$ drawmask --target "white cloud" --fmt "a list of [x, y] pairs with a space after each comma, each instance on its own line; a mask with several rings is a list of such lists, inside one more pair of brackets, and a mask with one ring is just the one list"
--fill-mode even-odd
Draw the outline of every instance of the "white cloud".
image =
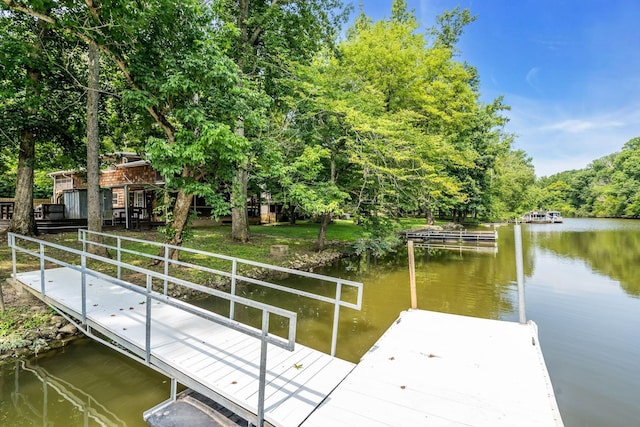
[[594, 160], [609, 154], [619, 151], [628, 140], [636, 136], [640, 136], [640, 103], [615, 110], [579, 113], [577, 108], [517, 96], [507, 95], [504, 101], [513, 108], [508, 114], [510, 122], [507, 126], [507, 130], [517, 135], [515, 148], [522, 149], [531, 156], [538, 176], [547, 176], [566, 170], [584, 168]]
[[538, 75], [540, 71], [540, 67], [532, 67], [528, 72], [525, 77], [526, 81], [532, 88], [536, 88], [537, 87]]
[[624, 126], [625, 122], [617, 121], [604, 120], [596, 118], [591, 120], [577, 119], [567, 120], [549, 125], [544, 129], [551, 130], [556, 130], [569, 133], [581, 133], [586, 131], [599, 130]]

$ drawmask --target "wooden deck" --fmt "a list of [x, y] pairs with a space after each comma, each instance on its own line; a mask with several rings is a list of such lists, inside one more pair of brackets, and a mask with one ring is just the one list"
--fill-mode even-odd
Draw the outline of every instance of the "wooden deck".
[[[257, 414], [260, 340], [225, 327], [158, 301], [152, 301], [153, 321], [151, 325], [151, 365], [182, 383], [239, 414]], [[272, 345], [268, 345], [265, 421], [275, 426], [298, 426], [354, 368], [354, 364], [336, 358], [296, 343], [293, 353]], [[94, 277], [87, 277], [87, 325], [141, 357], [145, 354], [145, 332], [146, 298], [142, 295]], [[81, 319], [81, 278], [79, 272], [64, 267], [45, 270], [46, 298], [40, 294], [40, 271], [17, 274], [16, 280], [37, 296], [71, 316]]]
[[497, 231], [493, 231], [481, 230], [477, 231], [463, 230], [456, 231], [450, 230], [414, 230], [406, 232], [406, 238], [410, 240], [428, 242], [438, 241], [441, 242], [464, 242], [491, 243], [497, 241], [498, 235]]
[[354, 370], [327, 399], [302, 425], [306, 427], [319, 426], [516, 426], [563, 426], [538, 340], [535, 323], [522, 324], [466, 317], [426, 311], [413, 310], [404, 313], [365, 355]]

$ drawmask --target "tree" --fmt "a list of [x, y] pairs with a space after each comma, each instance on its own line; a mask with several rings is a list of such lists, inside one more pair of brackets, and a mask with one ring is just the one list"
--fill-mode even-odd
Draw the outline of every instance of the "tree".
[[[147, 113], [154, 123], [145, 147], [154, 166], [163, 173], [168, 191], [175, 190], [172, 215], [167, 219], [170, 243], [180, 244], [188, 221], [190, 204], [194, 194], [204, 195], [221, 210], [222, 206], [217, 177], [223, 176], [243, 160], [244, 138], [233, 134], [231, 127], [239, 115], [236, 101], [241, 98], [252, 101], [249, 90], [238, 86], [237, 69], [225, 54], [234, 26], [221, 20], [216, 12], [218, 4], [203, 4], [197, 0], [178, 2], [159, 0], [133, 4], [122, 0], [103, 1], [99, 3], [90, 1], [51, 2], [52, 13], [41, 13], [33, 7], [34, 2], [23, 3], [10, 0], [2, 0], [12, 10], [26, 13], [52, 25], [58, 31], [70, 35], [88, 44], [94, 42], [104, 57], [112, 61], [121, 71], [128, 86], [121, 93], [123, 102]], [[247, 107], [251, 108], [251, 102], [244, 102]]]
[[78, 120], [80, 109], [77, 101], [82, 94], [72, 82], [78, 77], [70, 70], [77, 64], [71, 60], [68, 69], [63, 63], [68, 60], [74, 46], [54, 32], [45, 22], [2, 10], [0, 17], [0, 79], [3, 83], [0, 87], [0, 147], [4, 148], [9, 167], [16, 172], [15, 191], [16, 204], [11, 229], [22, 234], [34, 233], [33, 206], [33, 188], [41, 188], [40, 181], [35, 187], [34, 172], [36, 165], [71, 165], [82, 140], [84, 119]]
[[[86, 151], [87, 175], [87, 204], [88, 226], [88, 231], [98, 232], [102, 232], [102, 196], [99, 183], [100, 171], [100, 143], [98, 125], [98, 118], [100, 91], [100, 70], [98, 48], [94, 42], [90, 42], [88, 48], [88, 73], [87, 96], [87, 147]], [[107, 255], [107, 251], [102, 246], [90, 245], [88, 250], [103, 255]], [[95, 236], [91, 236], [91, 240], [102, 240]]]
[[[237, 22], [238, 32], [234, 44], [233, 57], [244, 79], [252, 83], [271, 100], [270, 108], [276, 110], [282, 107], [282, 98], [286, 93], [287, 87], [280, 84], [284, 75], [291, 71], [290, 66], [297, 63], [308, 63], [321, 46], [331, 42], [336, 36], [339, 24], [344, 16], [340, 12], [343, 4], [338, 0], [312, 0], [301, 2], [284, 2], [261, 0], [238, 0], [227, 2], [227, 20]], [[245, 137], [251, 144], [246, 161], [241, 163], [234, 177], [232, 188], [232, 237], [239, 241], [248, 241], [249, 235], [246, 202], [249, 183], [253, 169], [260, 161], [259, 154], [263, 154], [264, 121], [252, 127], [248, 125], [245, 115], [240, 114], [235, 122], [234, 127], [236, 135]]]
[[43, 62], [43, 47], [48, 30], [47, 26], [44, 22], [38, 21], [35, 30], [35, 38], [32, 46], [27, 55], [29, 59], [24, 65], [27, 77], [24, 89], [26, 101], [24, 108], [24, 116], [28, 118], [22, 125], [19, 138], [18, 163], [16, 183], [15, 205], [12, 219], [9, 227], [9, 231], [27, 235], [35, 234], [35, 221], [33, 213], [33, 191], [35, 159], [35, 144], [37, 132], [35, 128], [36, 117], [41, 107], [42, 99], [41, 86]]
[[[390, 150], [373, 149], [378, 153], [387, 153], [377, 169], [389, 171], [386, 189], [394, 189], [386, 198], [395, 197], [394, 204], [410, 210], [423, 209], [428, 222], [433, 222], [432, 212], [435, 207], [448, 206], [466, 212], [486, 203], [481, 198], [482, 191], [488, 188], [487, 179], [499, 146], [505, 146], [503, 135], [497, 130], [503, 123], [497, 113], [503, 106], [500, 99], [486, 107], [478, 103], [477, 74], [473, 68], [454, 60], [454, 44], [460, 36], [463, 26], [473, 21], [469, 12], [456, 10], [447, 13], [439, 33], [452, 32], [445, 41], [437, 41], [429, 45], [424, 35], [417, 32], [418, 25], [412, 13], [407, 13], [405, 1], [394, 1], [391, 19], [373, 23], [361, 14], [342, 47], [343, 60], [348, 68], [384, 97], [384, 110], [379, 116], [377, 132], [370, 133], [370, 141], [375, 141]], [[372, 125], [363, 121], [359, 126]], [[457, 26], [448, 30], [447, 25]]]
[[499, 156], [496, 161], [496, 174], [495, 178], [492, 182], [491, 188], [494, 199], [492, 216], [501, 219], [507, 219], [518, 217], [537, 204], [533, 190], [536, 180], [534, 168], [532, 164], [532, 160], [523, 150], [511, 150]]

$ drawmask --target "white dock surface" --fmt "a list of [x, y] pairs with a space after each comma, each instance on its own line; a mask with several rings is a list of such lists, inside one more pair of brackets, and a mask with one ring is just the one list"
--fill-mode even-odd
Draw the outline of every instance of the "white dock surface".
[[[257, 413], [260, 340], [157, 301], [152, 301], [151, 360], [153, 365], [180, 373], [186, 380], [178, 379], [187, 386], [194, 388], [214, 400], [226, 399], [253, 414]], [[298, 426], [353, 368], [354, 364], [328, 355], [296, 343], [295, 351], [291, 352], [272, 345], [268, 345], [265, 420], [276, 426]], [[145, 296], [96, 278], [87, 276], [87, 324], [119, 342], [130, 350], [144, 355], [145, 341]], [[80, 273], [67, 268], [54, 268], [45, 271], [46, 295], [67, 312], [78, 318], [81, 311], [81, 288]], [[17, 274], [17, 280], [28, 287], [37, 296], [40, 292], [40, 271]]]
[[538, 339], [535, 323], [524, 324], [475, 318], [418, 310], [403, 312], [394, 324], [363, 357], [360, 363], [327, 399], [302, 425], [306, 427], [317, 426], [510, 426], [563, 426]]

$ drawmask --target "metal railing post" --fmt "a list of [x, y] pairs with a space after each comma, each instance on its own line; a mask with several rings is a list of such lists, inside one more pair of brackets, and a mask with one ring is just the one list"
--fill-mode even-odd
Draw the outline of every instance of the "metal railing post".
[[168, 294], [168, 279], [167, 277], [169, 273], [169, 246], [165, 244], [164, 249], [164, 276], [165, 274], [164, 283], [164, 295], [167, 296]]
[[170, 388], [170, 392], [171, 400], [174, 401], [176, 400], [177, 396], [177, 379], [172, 377], [171, 380]]
[[150, 363], [151, 347], [151, 300], [152, 282], [152, 278], [148, 273], [146, 276], [146, 323], [145, 327], [146, 331], [145, 336], [145, 345], [146, 353], [145, 360], [148, 365]]
[[[237, 260], [233, 258], [232, 264], [231, 281], [231, 285], [230, 294], [234, 296], [236, 295], [236, 284], [237, 264]], [[235, 316], [235, 304], [233, 300], [230, 300], [230, 309], [229, 318], [234, 320]]]
[[117, 245], [117, 259], [118, 263], [117, 268], [117, 278], [121, 280], [121, 240], [119, 235], [116, 239]]
[[342, 284], [339, 280], [336, 283], [336, 296], [334, 306], [333, 328], [332, 331], [331, 356], [335, 356], [337, 347], [337, 343], [339, 320], [339, 316], [341, 297], [341, 292]]
[[262, 427], [264, 422], [264, 416], [266, 380], [267, 344], [266, 338], [269, 330], [269, 312], [263, 309], [262, 322], [262, 329], [261, 346], [260, 363], [259, 384], [258, 407], [257, 415], [258, 419], [257, 427]]
[[526, 323], [525, 302], [524, 277], [523, 256], [523, 251], [521, 229], [521, 225], [516, 222], [514, 229], [515, 248], [516, 268], [518, 291], [518, 300], [519, 322], [522, 324]]
[[86, 292], [86, 255], [83, 253], [81, 256], [81, 289], [82, 301], [81, 299], [82, 307], [82, 323], [85, 324], [87, 323], [86, 320], [87, 315], [86, 310], [86, 301], [87, 297]]
[[40, 246], [40, 273], [41, 289], [41, 293], [44, 298], [45, 295], [45, 264], [44, 251], [44, 247], [43, 243], [40, 243], [39, 248]]
[[11, 246], [12, 250], [12, 268], [13, 278], [17, 278], [17, 262], [15, 244], [15, 235], [11, 234], [9, 234], [9, 242]]

